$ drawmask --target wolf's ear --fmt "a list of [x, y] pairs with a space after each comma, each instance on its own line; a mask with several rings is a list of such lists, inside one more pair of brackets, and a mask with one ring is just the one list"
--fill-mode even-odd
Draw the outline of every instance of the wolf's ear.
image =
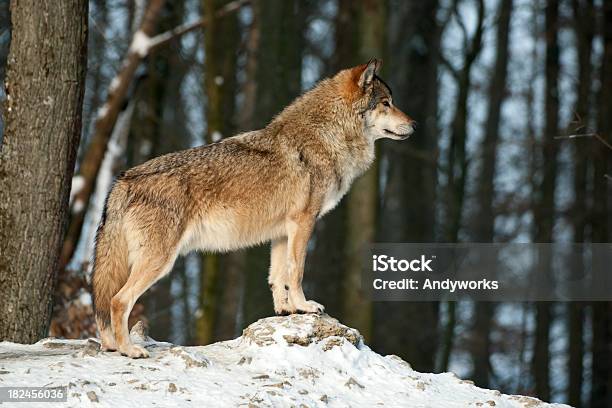
[[382, 60], [376, 59], [371, 59], [367, 64], [362, 65], [359, 67], [363, 70], [359, 78], [358, 83], [359, 87], [363, 89], [369, 86], [372, 82], [374, 78], [375, 74], [377, 74], [380, 69], [382, 65]]

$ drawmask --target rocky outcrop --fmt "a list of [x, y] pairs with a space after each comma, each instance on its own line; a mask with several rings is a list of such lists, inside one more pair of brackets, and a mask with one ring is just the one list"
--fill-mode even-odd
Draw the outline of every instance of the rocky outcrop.
[[97, 339], [81, 340], [46, 339], [33, 345], [0, 343], [0, 381], [3, 386], [66, 386], [68, 391], [67, 406], [119, 406], [292, 407], [355, 407], [374, 406], [399, 407], [561, 407], [528, 397], [504, 395], [497, 391], [477, 388], [469, 381], [461, 380], [451, 373], [437, 374], [420, 373], [413, 370], [408, 363], [395, 356], [381, 356], [368, 348], [357, 330], [347, 327], [327, 315], [294, 315], [261, 319], [249, 326], [239, 338], [202, 347], [185, 347], [156, 341], [148, 337], [142, 325], [136, 325], [131, 332], [132, 340], [146, 347], [152, 357], [142, 360], [132, 360], [115, 353], [101, 352]]

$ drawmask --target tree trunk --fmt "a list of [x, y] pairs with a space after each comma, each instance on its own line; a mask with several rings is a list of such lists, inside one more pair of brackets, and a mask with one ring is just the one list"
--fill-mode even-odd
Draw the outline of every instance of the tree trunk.
[[[466, 153], [467, 139], [468, 101], [472, 86], [471, 77], [472, 68], [482, 49], [482, 39], [484, 31], [484, 2], [480, 0], [478, 6], [476, 29], [470, 40], [465, 39], [467, 45], [463, 65], [459, 71], [447, 64], [449, 69], [457, 82], [458, 92], [456, 103], [456, 110], [451, 125], [450, 141], [447, 156], [447, 185], [445, 191], [446, 198], [445, 215], [445, 229], [443, 239], [447, 242], [458, 242], [463, 219], [463, 211], [465, 199], [466, 180], [468, 168], [468, 161]], [[442, 352], [443, 358], [443, 369], [447, 368], [449, 358], [453, 345], [454, 331], [456, 307], [456, 302], [448, 302], [448, 313], [445, 348]]]
[[[546, 6], [545, 15], [546, 45], [545, 68], [545, 128], [541, 147], [542, 171], [534, 217], [536, 233], [534, 242], [541, 243], [549, 243], [553, 241], [553, 233], [555, 209], [555, 194], [557, 167], [557, 158], [558, 144], [554, 138], [559, 134], [558, 126], [559, 118], [558, 80], [559, 72], [559, 49], [558, 42], [559, 6], [557, 0], [549, 0]], [[536, 302], [536, 320], [534, 354], [532, 367], [535, 385], [535, 392], [537, 397], [543, 400], [550, 400], [550, 344], [551, 304], [546, 302]], [[552, 282], [551, 261], [550, 256], [541, 256], [538, 265], [538, 273], [545, 273]]]
[[[378, 160], [372, 167], [363, 175], [355, 181], [347, 197], [346, 228], [346, 260], [344, 277], [343, 310], [342, 315], [346, 324], [359, 330], [368, 341], [372, 335], [372, 303], [367, 295], [368, 289], [362, 287], [361, 281], [363, 262], [363, 251], [366, 245], [374, 240], [377, 225], [378, 199]], [[386, 1], [369, 0], [362, 3], [362, 7], [359, 11], [358, 30], [358, 53], [363, 64], [373, 57], [381, 58], [385, 56], [386, 42], [386, 37], [384, 29], [386, 25], [387, 13]]]
[[[302, 92], [302, 63], [306, 40], [307, 21], [312, 11], [313, 1], [287, 0], [285, 1], [260, 1], [253, 4], [254, 14], [258, 22], [260, 39], [258, 44], [255, 77], [257, 85], [254, 115], [249, 127], [257, 129], [266, 126], [276, 114], [293, 101]], [[246, 273], [243, 310], [243, 324], [249, 324], [258, 319], [269, 315], [272, 309], [271, 293], [268, 285], [269, 250], [266, 246], [246, 250], [246, 260], [247, 268], [241, 272]], [[309, 277], [306, 275], [304, 285], [308, 294]]]
[[[592, 371], [591, 404], [592, 408], [612, 407], [612, 302], [594, 302], [592, 306]], [[601, 243], [610, 242], [611, 237], [608, 224], [611, 220], [610, 199], [612, 191], [612, 182], [604, 176], [611, 173], [611, 151], [601, 143], [593, 141], [591, 155], [593, 168], [592, 177], [593, 190], [591, 219], [592, 223], [592, 241]], [[599, 97], [599, 109], [598, 126], [601, 137], [608, 141], [612, 140], [612, 25], [608, 22], [612, 21], [612, 3], [606, 0], [603, 4], [603, 21], [607, 22], [603, 26], [603, 54], [601, 70], [601, 85]], [[601, 259], [593, 259], [593, 262], [605, 262]], [[601, 264], [599, 268], [605, 267]]]
[[[383, 176], [388, 180], [384, 191], [378, 235], [382, 242], [434, 242], [435, 194], [437, 182], [437, 160], [438, 72], [440, 41], [442, 25], [437, 22], [436, 14], [440, 11], [438, 1], [426, 1], [414, 2], [398, 1], [391, 4], [392, 13], [388, 14], [388, 27], [395, 27], [391, 34], [390, 48], [397, 54], [389, 69], [389, 81], [394, 91], [394, 103], [419, 123], [416, 133], [405, 142], [385, 141], [382, 147], [383, 160], [389, 162], [388, 170]], [[398, 303], [376, 302], [374, 306], [374, 323], [373, 347], [385, 354], [396, 354], [408, 361], [417, 371], [433, 371], [437, 346], [438, 302], [404, 302]], [[414, 39], [406, 42], [406, 38]]]
[[0, 151], [0, 187], [3, 197], [0, 203], [0, 291], [3, 301], [0, 307], [0, 340], [19, 342], [35, 342], [46, 335], [50, 318], [52, 296], [56, 279], [59, 253], [65, 229], [70, 186], [81, 129], [81, 117], [86, 63], [88, 2], [83, 0], [41, 1], [26, 0], [20, 1], [12, 0], [11, 5], [12, 36], [7, 75], [7, 106], [5, 119], [6, 127]]
[[[345, 248], [346, 244], [346, 234], [347, 200], [343, 199], [334, 210], [327, 214], [315, 224], [315, 229], [313, 233], [313, 249], [309, 252], [305, 267], [308, 278], [313, 284], [312, 299], [323, 301], [327, 313], [344, 321], [342, 297], [336, 294], [341, 293], [343, 277], [346, 266]], [[358, 3], [352, 0], [339, 0], [337, 13], [335, 17], [334, 45], [335, 49], [328, 67], [328, 75], [333, 75], [340, 70], [359, 64], [358, 48], [357, 25], [350, 23], [358, 19]]]
[[[143, 63], [147, 74], [137, 76], [133, 82], [132, 87], [136, 88], [132, 98], [137, 101], [128, 142], [128, 167], [132, 167], [158, 156], [189, 147], [191, 136], [185, 127], [185, 115], [180, 109], [180, 87], [187, 69], [181, 57], [181, 47], [177, 46], [154, 49]], [[165, 341], [176, 341], [182, 337], [180, 325], [172, 324], [178, 320], [175, 312], [182, 309], [176, 306], [180, 299], [172, 293], [173, 283], [181, 279], [180, 275], [186, 264], [183, 258], [179, 258], [168, 275], [143, 294], [138, 303], [144, 304], [144, 312], [150, 323], [150, 333], [153, 338]], [[184, 1], [164, 2], [157, 27], [163, 31], [172, 29], [183, 22], [185, 11]], [[138, 21], [132, 21], [132, 27], [138, 28]]]
[[[496, 59], [489, 89], [490, 96], [483, 143], [481, 148], [482, 160], [481, 179], [478, 185], [477, 197], [478, 217], [476, 217], [476, 228], [474, 241], [484, 243], [493, 242], [495, 237], [495, 215], [493, 209], [495, 193], [494, 184], [500, 126], [501, 109], [506, 93], [506, 83], [508, 60], [508, 47], [511, 15], [513, 4], [513, 0], [502, 0], [499, 7], [497, 26], [497, 36]], [[473, 330], [472, 356], [473, 362], [473, 372], [471, 377], [477, 386], [490, 389], [490, 357], [492, 350], [490, 337], [495, 309], [495, 304], [491, 302], [475, 302], [475, 320]]]
[[[584, 133], [588, 130], [589, 120], [589, 100], [591, 85], [591, 56], [595, 22], [593, 0], [573, 0], [574, 26], [577, 42], [578, 64], [578, 80], [576, 86], [576, 92], [577, 98], [574, 110], [575, 117], [573, 125], [569, 129], [572, 134]], [[584, 335], [585, 308], [583, 302], [569, 302], [568, 307], [569, 355], [568, 364], [568, 403], [573, 406], [582, 407], [583, 370], [583, 362], [585, 350], [583, 339]], [[586, 150], [588, 140], [576, 139], [574, 145], [574, 201], [572, 211], [572, 219], [574, 238], [574, 242], [580, 243], [585, 241], [585, 232], [587, 224], [587, 207], [586, 203], [587, 171], [588, 158]], [[580, 259], [575, 266], [576, 273], [580, 273], [586, 265]]]
[[[235, 113], [236, 73], [237, 57], [236, 50], [239, 45], [238, 17], [234, 14], [223, 18], [211, 18], [204, 34], [205, 61], [204, 72], [204, 86], [206, 94], [206, 105], [205, 114], [207, 126], [205, 138], [207, 144], [211, 144], [223, 138], [232, 136], [237, 129]], [[243, 263], [244, 252], [240, 251], [225, 255], [213, 254], [202, 254], [200, 305], [201, 314], [196, 322], [198, 344], [207, 344], [217, 340], [225, 340], [236, 335], [237, 322], [240, 314], [240, 301], [244, 288], [244, 270], [239, 268]], [[204, 16], [213, 16], [214, 12], [230, 2], [226, 0], [202, 0], [201, 5]]]

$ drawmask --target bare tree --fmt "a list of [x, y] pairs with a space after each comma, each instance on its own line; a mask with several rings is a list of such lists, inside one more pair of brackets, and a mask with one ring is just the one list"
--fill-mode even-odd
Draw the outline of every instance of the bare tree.
[[[356, 180], [347, 197], [346, 269], [344, 280], [344, 302], [343, 315], [346, 323], [359, 329], [366, 339], [370, 339], [372, 331], [372, 306], [366, 288], [362, 288], [361, 281], [363, 255], [362, 251], [365, 245], [373, 241], [376, 233], [378, 205], [378, 164], [374, 164], [366, 173]], [[373, 0], [362, 2], [358, 23], [358, 51], [362, 60], [366, 61], [373, 57], [384, 58], [386, 38], [383, 30], [387, 17], [387, 9], [385, 1]]]
[[[543, 138], [541, 145], [542, 174], [536, 195], [536, 201], [534, 211], [535, 242], [542, 243], [549, 243], [553, 241], [553, 232], [555, 209], [555, 192], [557, 173], [557, 163], [558, 143], [555, 139], [559, 131], [559, 97], [558, 93], [559, 61], [558, 28], [559, 22], [559, 5], [557, 0], [548, 0], [545, 11], [545, 37], [546, 45], [545, 68], [545, 125]], [[535, 384], [535, 390], [537, 397], [547, 401], [550, 397], [550, 353], [549, 344], [550, 340], [551, 310], [551, 304], [544, 302], [536, 302], [536, 320], [534, 352], [532, 367]], [[544, 256], [539, 259], [538, 272], [547, 274], [551, 279], [551, 260], [549, 256]]]
[[[572, 0], [573, 17], [578, 59], [578, 79], [576, 83], [576, 100], [574, 110], [574, 120], [569, 129], [572, 134], [579, 134], [588, 132], [590, 119], [589, 100], [591, 92], [592, 68], [591, 61], [595, 24], [595, 17], [593, 0]], [[583, 339], [584, 335], [585, 305], [580, 302], [570, 302], [568, 306], [569, 355], [568, 364], [569, 381], [568, 386], [568, 401], [572, 406], [581, 407], [584, 368], [583, 363], [585, 348]], [[584, 242], [587, 226], [587, 186], [588, 164], [587, 146], [588, 140], [577, 140], [574, 146], [574, 201], [572, 211], [572, 219], [574, 234], [574, 242]], [[577, 270], [582, 270], [585, 265], [580, 260], [576, 266]]]
[[[499, 7], [497, 26], [497, 41], [496, 58], [489, 87], [489, 102], [484, 137], [481, 150], [482, 158], [482, 167], [477, 191], [478, 213], [474, 238], [476, 242], [493, 242], [495, 235], [494, 227], [495, 223], [495, 215], [493, 209], [495, 192], [494, 185], [497, 156], [497, 149], [500, 131], [501, 108], [506, 94], [506, 83], [508, 60], [508, 48], [511, 16], [513, 4], [513, 0], [501, 0]], [[490, 302], [477, 302], [475, 306], [475, 318], [473, 332], [474, 346], [472, 350], [473, 362], [473, 372], [472, 379], [479, 386], [489, 389], [490, 359], [492, 348], [490, 336], [492, 327], [495, 305]]]
[[[442, 10], [438, 1], [413, 2], [397, 1], [392, 3], [387, 24], [390, 28], [390, 47], [396, 55], [388, 63], [388, 79], [394, 91], [393, 97], [394, 103], [416, 120], [418, 125], [415, 133], [407, 142], [382, 145], [383, 162], [388, 162], [388, 169], [380, 176], [388, 179], [383, 193], [379, 221], [378, 239], [393, 242], [434, 242], [434, 236], [437, 168], [438, 110], [440, 43], [445, 23], [438, 21], [437, 15]], [[407, 360], [416, 370], [433, 371], [438, 340], [438, 302], [403, 302], [399, 304], [382, 302], [374, 304], [374, 331], [373, 346], [385, 353], [396, 354]]]
[[[612, 406], [612, 302], [593, 302], [592, 307], [592, 362], [591, 408], [600, 408]], [[609, 147], [602, 143], [594, 142], [590, 150], [593, 168], [592, 173], [592, 198], [591, 219], [592, 241], [602, 243], [611, 241], [609, 224], [612, 219], [610, 212], [610, 204], [612, 200], [612, 181], [606, 175], [610, 176], [612, 159]], [[602, 27], [603, 47], [603, 52], [600, 75], [600, 88], [598, 98], [598, 125], [600, 137], [608, 143], [612, 140], [612, 23], [612, 2], [604, 1], [601, 10], [604, 23]], [[593, 262], [601, 263], [599, 267], [603, 269], [605, 260], [595, 258]]]
[[[236, 129], [235, 106], [237, 51], [239, 40], [239, 27], [237, 15], [232, 15], [223, 19], [211, 18], [204, 34], [205, 63], [204, 76], [204, 86], [206, 94], [206, 106], [205, 113], [207, 128], [205, 136], [206, 143], [210, 144], [233, 134]], [[234, 263], [220, 262], [219, 254], [203, 254], [200, 280], [199, 306], [201, 313], [196, 323], [196, 332], [198, 344], [207, 344], [215, 341], [215, 326], [227, 326], [226, 338], [233, 336], [240, 304], [239, 297], [243, 289], [242, 275]], [[214, 15], [215, 10], [229, 2], [226, 0], [201, 0], [204, 15]], [[241, 252], [229, 256], [240, 257], [245, 255]], [[225, 269], [222, 273], [220, 267]], [[218, 306], [224, 303], [224, 307]]]
[[0, 153], [0, 186], [3, 196], [0, 206], [0, 290], [3, 300], [0, 310], [0, 339], [21, 342], [34, 342], [46, 335], [50, 318], [52, 296], [57, 274], [58, 258], [67, 218], [69, 191], [81, 129], [81, 116], [86, 63], [88, 2], [83, 0], [37, 1], [31, 0], [19, 1], [13, 0], [11, 6], [12, 36], [7, 74], [7, 89], [6, 126]]
[[[451, 123], [450, 140], [446, 162], [447, 183], [444, 194], [446, 200], [444, 207], [445, 217], [443, 239], [448, 242], [458, 242], [459, 234], [462, 225], [468, 167], [468, 160], [466, 151], [468, 134], [467, 121], [469, 116], [468, 107], [468, 100], [472, 87], [472, 69], [482, 49], [483, 44], [485, 8], [483, 0], [477, 0], [477, 21], [474, 33], [469, 37], [463, 18], [460, 14], [458, 8], [459, 2], [456, 0], [453, 4], [453, 13], [456, 17], [462, 32], [463, 46], [465, 54], [461, 68], [454, 67], [450, 61], [443, 57], [442, 61], [453, 77], [458, 86], [455, 112]], [[447, 323], [444, 336], [444, 348], [442, 354], [442, 367], [446, 367], [452, 349], [456, 319], [455, 314], [456, 302], [448, 302]]]

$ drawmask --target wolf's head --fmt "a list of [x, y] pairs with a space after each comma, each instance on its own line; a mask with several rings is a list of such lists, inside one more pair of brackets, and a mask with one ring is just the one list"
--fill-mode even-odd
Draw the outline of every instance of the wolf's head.
[[357, 110], [363, 123], [365, 135], [374, 140], [381, 138], [390, 138], [396, 140], [403, 140], [407, 138], [413, 133], [415, 124], [414, 120], [397, 108], [393, 103], [391, 89], [377, 74], [382, 64], [382, 60], [372, 59], [367, 63], [349, 69], [348, 82], [346, 89], [347, 95]]

